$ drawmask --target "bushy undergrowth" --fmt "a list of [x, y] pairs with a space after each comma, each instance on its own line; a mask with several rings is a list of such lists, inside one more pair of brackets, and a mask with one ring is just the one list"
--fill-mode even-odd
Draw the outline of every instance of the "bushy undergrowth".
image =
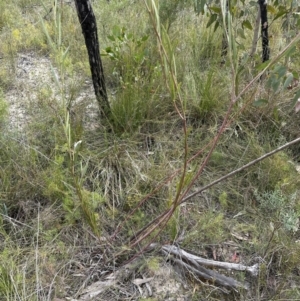
[[[87, 284], [92, 282], [94, 251], [101, 257], [97, 262], [100, 268], [112, 270], [111, 262], [115, 255], [117, 264], [130, 259], [136, 250], [128, 250], [129, 243], [147, 223], [172, 206], [178, 190], [187, 188], [206, 155], [206, 147], [217, 134], [229, 106], [232, 83], [232, 71], [229, 61], [223, 62], [221, 47], [222, 29], [205, 28], [209, 17], [195, 14], [190, 1], [162, 1], [159, 14], [166, 29], [165, 42], [174, 56], [176, 69], [167, 72], [143, 1], [94, 1], [93, 5], [97, 19], [101, 50], [112, 113], [109, 128], [100, 120], [89, 78], [90, 72], [84, 43], [74, 6], [66, 1], [7, 1], [0, 0], [0, 131], [0, 300], [49, 300], [77, 295], [82, 284], [78, 277], [88, 277]], [[179, 206], [162, 232], [154, 231], [149, 237], [159, 243], [178, 241], [182, 246], [197, 253], [215, 249], [220, 245], [233, 241], [238, 246], [246, 264], [251, 265], [253, 258], [259, 258], [262, 264], [259, 279], [250, 279], [254, 287], [244, 300], [297, 299], [299, 291], [295, 283], [299, 282], [299, 174], [296, 170], [298, 145], [291, 150], [278, 153], [224, 181]], [[261, 80], [245, 93], [241, 102], [236, 104], [231, 113], [232, 122], [227, 125], [201, 176], [195, 180], [193, 188], [199, 188], [236, 169], [294, 138], [299, 131], [298, 117], [292, 111], [291, 100], [295, 93], [283, 87], [287, 76], [279, 77], [275, 69], [271, 85], [278, 85], [277, 92]], [[24, 52], [50, 57], [52, 78], [47, 79], [48, 86], [39, 86], [25, 93], [28, 97], [18, 96], [17, 100], [24, 103], [24, 109], [29, 121], [23, 124], [21, 130], [16, 129], [11, 121], [12, 114], [18, 114], [10, 100], [9, 92], [18, 80], [17, 66], [18, 54]], [[256, 75], [255, 60], [249, 58], [239, 76], [239, 91]], [[213, 288], [203, 284], [200, 289], [196, 284], [193, 298], [211, 296], [217, 299]], [[194, 157], [201, 149], [205, 149], [190, 162], [182, 182], [178, 170], [182, 169], [185, 156]], [[169, 84], [167, 76], [175, 73], [179, 83], [176, 89]], [[181, 92], [182, 102], [171, 94], [173, 88]], [[248, 34], [244, 41], [245, 47], [251, 47], [251, 38]], [[178, 111], [184, 114], [186, 122], [186, 137], [182, 120]], [[278, 32], [278, 26], [270, 31]], [[231, 298], [240, 300], [238, 295]]]

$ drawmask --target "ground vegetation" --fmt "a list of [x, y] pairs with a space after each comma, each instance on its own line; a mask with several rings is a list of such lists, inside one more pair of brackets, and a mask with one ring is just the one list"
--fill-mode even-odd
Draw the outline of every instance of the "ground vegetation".
[[[91, 1], [96, 19], [110, 115], [104, 119], [94, 92], [88, 55], [73, 0], [0, 0], [0, 300], [22, 301], [85, 300], [99, 300], [300, 300], [300, 237], [299, 222], [300, 208], [299, 181], [300, 163], [299, 124], [298, 104], [299, 94], [299, 13], [294, 1], [268, 3], [268, 58], [264, 60], [257, 20], [260, 5], [253, 1], [207, 1], [102, 0]], [[233, 265], [230, 271], [208, 262], [209, 268], [197, 257]], [[240, 264], [248, 268], [240, 270], [233, 264]]]

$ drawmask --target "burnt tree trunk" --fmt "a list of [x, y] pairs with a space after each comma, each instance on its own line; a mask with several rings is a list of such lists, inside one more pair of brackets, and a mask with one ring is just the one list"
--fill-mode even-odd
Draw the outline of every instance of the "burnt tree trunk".
[[84, 37], [87, 50], [88, 51], [89, 61], [96, 98], [98, 102], [100, 111], [102, 116], [109, 117], [111, 112], [107, 94], [106, 89], [103, 67], [100, 55], [100, 50], [97, 29], [96, 19], [94, 14], [92, 8], [90, 0], [75, 0], [76, 9], [81, 26]]
[[262, 61], [264, 62], [268, 60], [269, 60], [270, 56], [269, 42], [268, 29], [268, 25], [267, 6], [267, 0], [259, 0], [260, 9], [261, 19], [261, 26], [262, 46]]

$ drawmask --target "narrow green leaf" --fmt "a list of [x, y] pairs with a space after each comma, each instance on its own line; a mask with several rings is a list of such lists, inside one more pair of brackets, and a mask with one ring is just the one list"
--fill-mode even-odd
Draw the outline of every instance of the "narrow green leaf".
[[50, 46], [53, 51], [56, 51], [56, 47], [54, 42], [50, 36], [48, 30], [45, 25], [43, 18], [42, 19], [40, 15], [39, 18], [41, 22], [43, 30], [46, 36], [48, 42]]
[[197, 14], [199, 14], [201, 12], [203, 15], [204, 13], [204, 9], [206, 2], [206, 0], [195, 0], [194, 5], [194, 9]]
[[112, 30], [113, 36], [119, 36], [121, 32], [121, 30], [119, 26], [115, 25]]
[[276, 10], [277, 11], [274, 6], [268, 4], [267, 7], [267, 11], [272, 14], [276, 14]]
[[292, 104], [294, 107], [300, 97], [300, 90], [298, 90], [295, 95], [293, 99], [292, 100]]
[[42, 0], [40, 2], [42, 5], [45, 11], [45, 13], [47, 13], [48, 15], [49, 11], [49, 10], [46, 6]]
[[280, 65], [278, 66], [275, 68], [274, 67], [274, 72], [275, 72], [277, 73], [279, 78], [283, 77], [283, 75], [284, 77], [287, 71], [287, 67], [283, 65]]
[[250, 30], [253, 30], [253, 28], [249, 20], [246, 20], [242, 22], [242, 26], [244, 29], [244, 27]]
[[264, 99], [259, 99], [253, 102], [253, 106], [258, 107], [262, 107], [268, 104], [268, 100]]
[[217, 20], [214, 27], [214, 33], [220, 25], [219, 21]]
[[215, 7], [210, 7], [210, 9], [214, 12], [218, 14], [221, 13], [221, 8], [219, 7], [213, 6]]
[[111, 47], [106, 47], [105, 50], [107, 53], [112, 53], [113, 52]]
[[84, 165], [82, 160], [80, 163], [81, 176], [82, 180], [86, 174], [87, 170], [89, 166], [89, 160], [87, 160], [87, 161]]
[[57, 25], [58, 39], [57, 43], [59, 48], [61, 47], [62, 43], [62, 37], [61, 22], [61, 8], [58, 8], [57, 21]]
[[251, 1], [248, 3], [252, 6], [257, 6], [258, 2], [256, 1]]
[[141, 41], [145, 41], [148, 40], [149, 36], [146, 35], [142, 37]]
[[284, 83], [283, 88], [286, 89], [292, 82], [294, 78], [293, 74], [291, 73], [289, 73]]
[[256, 65], [256, 69], [258, 72], [263, 70], [268, 66], [269, 62], [270, 61], [267, 61], [263, 63], [257, 66]]
[[53, 66], [52, 65], [51, 63], [50, 66], [54, 80], [58, 88], [59, 86], [60, 88], [60, 82], [57, 74]]
[[282, 16], [288, 13], [287, 12], [286, 10], [280, 10], [275, 16], [273, 20], [274, 21], [281, 17]]
[[70, 46], [68, 46], [66, 50], [64, 52], [62, 56], [62, 60], [64, 61], [66, 59]]
[[280, 80], [276, 80], [274, 79], [271, 84], [272, 89], [275, 94], [278, 90], [281, 82]]
[[110, 39], [108, 40], [115, 41], [115, 37], [111, 35], [106, 38]]
[[207, 24], [206, 28], [210, 27], [217, 19], [218, 15], [216, 14], [212, 14], [210, 17], [210, 18]]
[[290, 57], [296, 50], [296, 45], [293, 46], [285, 52], [285, 57]]
[[298, 72], [294, 70], [293, 72], [292, 70], [292, 73], [294, 77], [294, 79], [299, 80], [299, 76]]

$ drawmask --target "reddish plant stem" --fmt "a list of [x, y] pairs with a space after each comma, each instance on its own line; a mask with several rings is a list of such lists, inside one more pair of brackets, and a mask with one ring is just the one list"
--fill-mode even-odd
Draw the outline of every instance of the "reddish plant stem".
[[211, 187], [225, 180], [241, 171], [246, 169], [255, 164], [267, 158], [284, 149], [296, 143], [300, 142], [300, 137], [297, 138], [270, 152], [252, 161], [233, 171], [203, 187], [195, 192], [182, 199], [180, 203], [181, 204], [189, 200], [193, 197], [197, 195]]
[[[299, 33], [296, 38], [284, 49], [280, 53], [277, 57], [270, 62], [254, 79], [250, 81], [238, 95], [235, 95], [234, 84], [232, 90], [230, 106], [225, 117], [221, 127], [217, 135], [209, 144], [188, 160], [187, 157], [187, 146], [186, 123], [185, 124], [185, 155], [184, 166], [180, 182], [182, 188], [187, 166], [187, 164], [200, 155], [208, 146], [212, 144], [210, 150], [196, 175], [193, 179], [191, 183], [182, 195], [180, 195], [181, 189], [178, 189], [175, 199], [171, 208], [162, 213], [148, 224], [130, 239], [130, 246], [133, 247], [135, 246], [148, 236], [164, 222], [163, 226], [159, 229], [159, 233], [161, 232], [177, 207], [191, 198], [196, 195], [224, 180], [235, 174], [273, 154], [272, 152], [255, 160], [207, 185], [195, 192], [185, 197], [190, 190], [196, 180], [201, 174], [209, 159], [221, 135], [225, 129], [234, 119], [229, 119], [233, 106], [241, 97], [266, 71], [270, 67], [283, 56], [285, 52], [295, 41], [299, 39], [300, 35]], [[169, 182], [181, 169], [179, 169], [172, 174], [165, 183]], [[133, 212], [153, 194], [154, 192], [144, 198]], [[169, 66], [171, 66], [164, 48], [160, 47], [160, 51], [163, 51]], [[176, 89], [178, 88], [176, 78], [174, 80], [174, 74], [171, 72], [172, 79]], [[186, 122], [185, 118], [178, 109], [175, 104], [175, 107], [181, 119], [182, 119]], [[159, 34], [154, 26], [156, 34], [158, 38], [161, 47], [162, 42]], [[282, 149], [299, 141], [297, 139], [286, 145]], [[244, 110], [247, 104], [242, 107], [239, 113]], [[156, 191], [162, 187], [165, 182], [156, 189], [153, 191]], [[279, 147], [274, 153], [281, 150]], [[155, 21], [151, 19], [151, 20], [155, 26]], [[113, 238], [115, 237], [116, 231], [114, 232]]]

